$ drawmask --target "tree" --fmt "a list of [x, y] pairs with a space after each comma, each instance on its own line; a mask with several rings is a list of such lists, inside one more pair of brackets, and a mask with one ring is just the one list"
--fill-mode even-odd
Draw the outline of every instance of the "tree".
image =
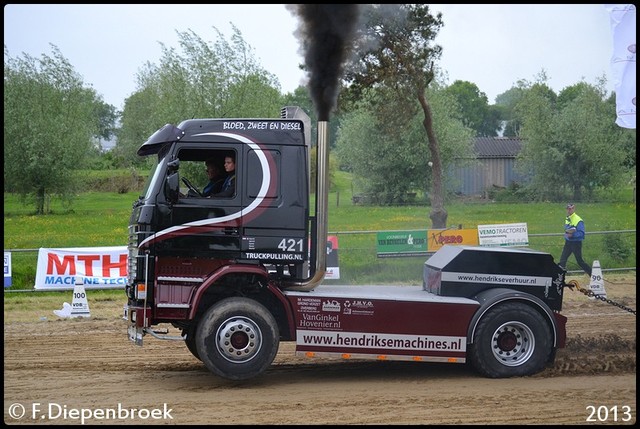
[[108, 140], [115, 135], [115, 125], [118, 119], [119, 115], [115, 107], [100, 100], [97, 100], [94, 106], [94, 113], [99, 124], [98, 137], [103, 139]]
[[155, 130], [153, 128], [154, 124], [161, 122], [161, 119], [154, 119], [155, 109], [154, 104], [158, 100], [152, 88], [145, 88], [134, 93], [126, 99], [120, 127], [116, 132], [117, 140], [117, 144], [112, 151], [119, 160], [122, 167], [131, 167], [139, 165], [141, 162], [145, 162], [149, 158], [140, 158], [137, 154], [137, 150]]
[[535, 75], [533, 83], [525, 79], [519, 79], [515, 85], [503, 93], [496, 96], [496, 102], [495, 107], [498, 112], [497, 114], [501, 121], [504, 121], [504, 126], [502, 134], [509, 137], [521, 137], [520, 133], [522, 124], [522, 119], [518, 112], [518, 108], [526, 92], [536, 84], [544, 86], [549, 97], [556, 101], [556, 94], [547, 86], [548, 78], [546, 70], [542, 69]]
[[458, 103], [460, 110], [460, 117], [464, 125], [474, 130], [477, 137], [492, 137], [497, 135], [497, 132], [500, 127], [499, 115], [499, 110], [489, 106], [486, 94], [480, 91], [476, 84], [466, 81], [457, 80], [444, 90], [449, 93], [455, 98]]
[[96, 138], [110, 126], [101, 120], [109, 117], [102, 111], [108, 109], [92, 88], [85, 87], [80, 77], [55, 45], [51, 45], [52, 55], [43, 54], [40, 60], [23, 53], [22, 57], [11, 58], [5, 45], [4, 104], [4, 174], [5, 192], [17, 192], [25, 201], [32, 196], [36, 214], [43, 214], [49, 211], [48, 203], [53, 194], [71, 202], [79, 179], [75, 172], [82, 167]]
[[[361, 5], [364, 25], [356, 34], [354, 54], [345, 67], [345, 80], [352, 95], [351, 99], [356, 98], [368, 88], [375, 86], [381, 86], [388, 89], [384, 94], [393, 97], [379, 102], [375, 113], [379, 124], [389, 131], [402, 129], [414, 116], [416, 105], [406, 101], [412, 99], [417, 100], [424, 116], [423, 125], [426, 132], [432, 168], [431, 216], [432, 228], [446, 228], [447, 212], [444, 207], [443, 173], [439, 141], [434, 130], [432, 109], [426, 96], [426, 89], [434, 78], [434, 64], [441, 54], [441, 47], [432, 43], [443, 23], [441, 12], [434, 16], [430, 14], [428, 5], [420, 4], [375, 4], [373, 5]], [[424, 172], [428, 171], [429, 166], [423, 165]]]
[[213, 43], [208, 43], [192, 31], [178, 32], [180, 50], [162, 45], [163, 54], [158, 64], [147, 63], [137, 76], [137, 91], [125, 101], [125, 106], [122, 116], [122, 126], [117, 143], [122, 158], [131, 161], [136, 160], [135, 151], [157, 129], [168, 123], [177, 124], [186, 118], [201, 117], [279, 117], [283, 98], [280, 92], [280, 86], [276, 78], [261, 67], [255, 58], [252, 48], [244, 41], [239, 30], [234, 26], [230, 43], [214, 26], [218, 39]]
[[581, 94], [589, 89], [590, 85], [585, 82], [581, 82], [565, 88], [558, 94], [557, 100], [559, 109], [566, 107], [571, 102], [576, 100]]
[[[343, 168], [353, 173], [357, 191], [363, 192], [371, 197], [372, 202], [385, 205], [403, 203], [407, 201], [408, 193], [417, 190], [427, 190], [432, 177], [431, 172], [424, 169], [431, 159], [424, 136], [424, 128], [419, 108], [414, 109], [414, 116], [407, 119], [406, 126], [390, 133], [384, 121], [380, 122], [371, 106], [376, 104], [379, 98], [385, 98], [383, 87], [367, 91], [357, 105], [344, 114], [338, 136], [336, 152]], [[443, 167], [452, 166], [461, 161], [475, 158], [472, 152], [473, 144], [473, 132], [464, 126], [457, 116], [460, 110], [454, 98], [435, 84], [426, 91], [433, 109], [434, 131], [439, 137], [442, 147], [441, 155]], [[379, 90], [383, 94], [375, 94]]]
[[503, 93], [496, 96], [496, 102], [495, 106], [500, 112], [500, 117], [504, 122], [503, 136], [514, 137], [519, 137], [520, 133], [521, 122], [517, 117], [515, 110], [516, 107], [522, 98], [526, 89], [521, 86], [517, 86], [509, 89]]
[[522, 130], [523, 148], [518, 160], [518, 168], [526, 170], [533, 178], [530, 187], [538, 198], [556, 200], [569, 196], [576, 201], [582, 201], [585, 193], [590, 197], [596, 188], [613, 186], [623, 178], [624, 172], [623, 166], [626, 159], [625, 147], [628, 141], [625, 133], [614, 124], [615, 110], [611, 103], [605, 100], [603, 86], [595, 86], [579, 83], [573, 87], [565, 89], [562, 97], [558, 97], [545, 85], [535, 84], [525, 95], [518, 105], [518, 109], [523, 120]]
[[[621, 134], [618, 142], [620, 148], [625, 154], [625, 159], [622, 165], [623, 168], [631, 173], [630, 182], [635, 184], [636, 168], [636, 160], [637, 142], [635, 129], [623, 128], [618, 128]], [[615, 92], [612, 92], [605, 102], [607, 105], [607, 111], [614, 112], [609, 114], [614, 116], [609, 116], [609, 119], [615, 121], [617, 108], [616, 103], [616, 96]]]

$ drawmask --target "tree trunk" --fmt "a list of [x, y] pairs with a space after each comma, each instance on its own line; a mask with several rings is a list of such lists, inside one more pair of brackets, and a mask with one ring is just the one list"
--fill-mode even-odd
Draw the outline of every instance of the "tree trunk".
[[444, 199], [442, 167], [440, 156], [439, 145], [434, 131], [431, 110], [423, 91], [421, 91], [418, 96], [419, 101], [422, 107], [424, 114], [423, 124], [427, 134], [429, 151], [430, 150], [432, 164], [432, 192], [430, 193], [431, 207], [430, 217], [433, 229], [442, 229], [446, 228], [448, 214], [444, 207]]
[[37, 215], [41, 215], [45, 213], [45, 199], [46, 195], [44, 187], [40, 186], [37, 190], [36, 192], [35, 201], [35, 211]]
[[575, 184], [573, 187], [573, 200], [576, 202], [581, 202], [582, 200], [582, 186], [579, 184]]

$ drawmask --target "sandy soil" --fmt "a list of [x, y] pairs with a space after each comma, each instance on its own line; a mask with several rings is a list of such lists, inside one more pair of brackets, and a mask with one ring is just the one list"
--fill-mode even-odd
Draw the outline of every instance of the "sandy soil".
[[208, 372], [202, 363], [192, 356], [181, 341], [163, 341], [146, 336], [144, 348], [128, 342], [125, 323], [121, 318], [123, 301], [94, 301], [89, 293], [91, 319], [58, 319], [52, 312], [53, 308], [8, 311], [5, 297], [4, 348], [4, 423], [9, 424], [79, 424], [83, 422], [93, 424], [633, 424], [636, 420], [636, 316], [624, 308], [636, 309], [636, 282], [634, 274], [612, 276], [605, 283], [608, 302], [589, 298], [577, 291], [566, 291], [563, 312], [568, 318], [568, 345], [560, 350], [554, 365], [531, 377], [492, 380], [481, 377], [466, 365], [401, 362], [314, 360], [295, 356], [293, 343], [283, 343], [274, 363], [266, 373], [252, 381], [234, 382], [224, 380]]

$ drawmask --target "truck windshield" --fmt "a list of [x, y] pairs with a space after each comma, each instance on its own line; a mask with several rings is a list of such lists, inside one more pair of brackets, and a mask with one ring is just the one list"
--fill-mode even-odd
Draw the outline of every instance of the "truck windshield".
[[160, 180], [160, 176], [162, 168], [159, 167], [167, 163], [163, 157], [161, 160], [155, 160], [152, 166], [144, 188], [143, 195], [142, 195], [146, 201], [151, 197], [151, 194], [156, 187], [156, 183]]

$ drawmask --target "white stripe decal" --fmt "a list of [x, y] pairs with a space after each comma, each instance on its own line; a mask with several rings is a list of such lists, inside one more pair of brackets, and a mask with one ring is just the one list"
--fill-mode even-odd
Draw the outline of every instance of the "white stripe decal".
[[230, 133], [209, 132], [211, 133], [204, 133], [196, 134], [193, 136], [201, 136], [206, 135], [227, 137], [244, 143], [254, 150], [259, 159], [262, 170], [263, 176], [262, 184], [257, 196], [252, 203], [243, 210], [221, 217], [210, 219], [205, 219], [171, 227], [158, 232], [144, 240], [140, 243], [139, 247], [146, 245], [160, 237], [195, 226], [210, 226], [236, 219], [248, 214], [260, 206], [267, 194], [271, 181], [271, 173], [268, 167], [268, 161], [261, 147], [246, 137]]

